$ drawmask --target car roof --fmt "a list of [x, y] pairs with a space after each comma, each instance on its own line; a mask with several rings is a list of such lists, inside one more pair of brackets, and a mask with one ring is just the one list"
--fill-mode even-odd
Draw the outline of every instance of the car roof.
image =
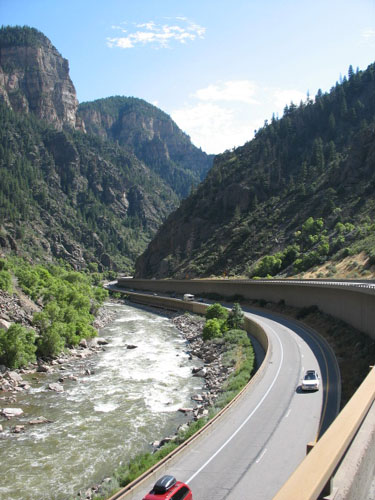
[[164, 475], [158, 480], [156, 482], [153, 489], [156, 493], [163, 493], [167, 491], [173, 486], [175, 485], [177, 481], [175, 477], [171, 475]]
[[147, 494], [145, 498], [148, 500], [162, 500], [171, 498], [172, 495], [177, 492], [180, 488], [185, 487], [190, 491], [190, 489], [185, 483], [178, 481], [177, 481], [165, 491], [163, 492], [156, 492], [154, 488], [155, 488], [155, 484], [153, 489]]

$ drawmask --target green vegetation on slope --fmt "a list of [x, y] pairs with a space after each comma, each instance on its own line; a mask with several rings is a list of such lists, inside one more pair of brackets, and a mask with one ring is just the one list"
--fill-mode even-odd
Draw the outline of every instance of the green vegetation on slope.
[[23, 260], [13, 258], [6, 261], [1, 261], [9, 275], [13, 274], [17, 278], [18, 286], [34, 301], [43, 305], [43, 310], [34, 314], [33, 319], [34, 331], [14, 323], [7, 331], [0, 329], [0, 362], [11, 368], [18, 368], [36, 360], [36, 356], [45, 358], [58, 355], [66, 347], [77, 346], [80, 340], [94, 337], [98, 334], [91, 324], [100, 305], [108, 294], [105, 289], [93, 285], [97, 280], [98, 276], [80, 273], [66, 267], [54, 265], [46, 267], [41, 265], [33, 266]]
[[20, 27], [22, 26], [8, 26], [4, 27], [2, 26], [0, 30], [0, 46], [3, 47], [28, 46], [35, 47], [42, 45], [46, 43], [50, 44], [50, 42], [46, 36], [42, 33], [36, 29], [31, 27], [26, 26]]
[[[314, 102], [310, 99], [298, 106], [292, 104], [285, 108], [283, 119], [274, 118], [257, 132], [254, 139], [241, 147], [217, 156], [213, 166], [205, 180], [190, 197], [183, 201], [179, 209], [171, 214], [146, 251], [137, 261], [136, 274], [143, 277], [162, 276], [206, 276], [222, 274], [244, 275], [265, 256], [285, 252], [289, 246], [290, 253], [285, 260], [296, 260], [294, 245], [299, 243], [295, 235], [311, 216], [315, 222], [322, 219], [330, 247], [328, 256], [335, 255], [334, 239], [339, 238], [340, 224], [352, 224], [355, 228], [348, 236], [345, 246], [351, 251], [355, 248], [368, 252], [370, 246], [363, 239], [370, 237], [375, 215], [375, 143], [374, 139], [375, 121], [375, 64], [364, 71], [349, 71], [349, 76], [325, 94], [319, 91]], [[311, 265], [304, 255], [309, 249], [300, 247], [301, 270], [315, 264], [316, 259], [311, 255]], [[327, 249], [323, 240], [319, 251], [325, 253]], [[298, 268], [289, 268], [290, 274], [296, 272]]]
[[364, 223], [357, 228], [350, 222], [344, 223], [338, 222], [331, 228], [329, 233], [324, 227], [324, 222], [323, 218], [316, 219], [309, 217], [302, 226], [301, 230], [295, 231], [291, 244], [283, 250], [272, 255], [266, 255], [246, 271], [250, 277], [271, 277], [283, 273], [293, 274], [309, 270], [324, 263], [327, 259], [340, 260], [356, 250], [349, 248], [353, 240], [358, 242], [354, 248], [360, 246], [361, 251], [366, 251], [370, 258], [368, 263], [370, 267], [375, 250], [368, 244], [366, 235], [375, 237], [375, 223]]
[[79, 132], [56, 130], [31, 115], [18, 115], [0, 102], [0, 175], [2, 180], [0, 186], [0, 244], [5, 248], [26, 252], [35, 258], [49, 255], [66, 260], [78, 268], [86, 267], [88, 263], [95, 262], [101, 266], [119, 268], [130, 273], [135, 258], [145, 247], [165, 217], [177, 203], [177, 197], [160, 179], [130, 153], [115, 145]]

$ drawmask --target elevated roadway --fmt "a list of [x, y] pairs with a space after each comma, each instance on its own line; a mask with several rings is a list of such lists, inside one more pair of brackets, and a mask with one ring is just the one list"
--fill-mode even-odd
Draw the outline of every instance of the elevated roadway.
[[[161, 470], [147, 478], [134, 490], [112, 498], [140, 498], [150, 489], [158, 474], [170, 473], [189, 483], [193, 490], [195, 500], [201, 500], [209, 498], [213, 500], [255, 498], [261, 500], [271, 499], [305, 457], [307, 443], [316, 441], [336, 416], [339, 407], [340, 379], [335, 358], [328, 345], [318, 336], [300, 323], [270, 314], [246, 310], [246, 315], [251, 321], [256, 323], [266, 332], [270, 346], [262, 369], [251, 386], [231, 409], [222, 416], [219, 422]], [[322, 390], [315, 393], [304, 394], [299, 387], [304, 371], [312, 368], [317, 369], [322, 378]], [[157, 303], [159, 297], [149, 296], [148, 301]], [[128, 292], [134, 299], [139, 294]]]
[[274, 319], [247, 312], [247, 316], [258, 323], [267, 333], [271, 347], [269, 355], [266, 359], [267, 368], [252, 387], [208, 435], [204, 435], [197, 444], [172, 465], [170, 472], [184, 478], [190, 485], [194, 493], [194, 499], [231, 500], [254, 498], [260, 500], [270, 500], [304, 458], [306, 454], [306, 443], [315, 441], [321, 429], [320, 424], [321, 415], [324, 421], [328, 407], [338, 408], [338, 391], [330, 392], [330, 400], [327, 402], [327, 385], [339, 386], [337, 372], [333, 372], [332, 379], [328, 382], [328, 374], [324, 372], [323, 384], [324, 390], [307, 394], [300, 391], [300, 382], [305, 370], [309, 368], [320, 370], [319, 365], [335, 364], [330, 351], [323, 350], [318, 359], [314, 353], [319, 349], [315, 339], [299, 326], [287, 321], [281, 322]]
[[151, 280], [119, 278], [117, 283], [121, 286], [128, 287], [139, 290], [146, 290], [159, 293], [168, 292], [200, 294], [215, 294], [229, 298], [239, 296], [249, 299], [261, 299], [276, 303], [282, 300], [289, 305], [300, 307], [315, 305], [321, 310], [335, 317], [339, 318], [375, 339], [375, 282], [370, 281], [326, 280], [231, 280], [227, 279], [217, 280], [206, 279], [192, 280]]
[[[314, 500], [319, 497], [326, 483], [332, 479], [333, 488], [331, 498], [338, 500], [375, 500], [375, 368], [372, 368], [361, 386], [320, 440], [276, 495], [274, 500]], [[214, 293], [228, 298], [238, 296], [275, 302], [282, 300], [287, 304], [299, 307], [316, 305], [323, 311], [343, 320], [375, 339], [375, 281], [354, 281], [335, 280], [331, 281], [313, 280], [261, 280], [257, 281], [243, 280], [126, 280], [120, 279], [118, 283], [139, 290], [147, 290], [160, 293], [168, 292], [201, 294], [206, 293]]]

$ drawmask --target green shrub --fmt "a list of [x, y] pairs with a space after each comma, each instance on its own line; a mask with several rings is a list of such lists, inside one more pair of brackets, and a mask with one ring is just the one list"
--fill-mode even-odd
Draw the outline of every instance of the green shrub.
[[61, 335], [61, 332], [58, 325], [54, 324], [48, 328], [43, 331], [41, 335], [37, 340], [37, 354], [42, 357], [53, 357], [58, 355], [64, 348], [65, 343], [64, 339]]
[[17, 324], [12, 324], [7, 331], [0, 329], [0, 362], [10, 368], [15, 369], [20, 368], [27, 365], [27, 364], [36, 360], [35, 353], [36, 349], [35, 342], [35, 335], [34, 331], [27, 329], [21, 325]]
[[236, 329], [241, 329], [244, 324], [244, 314], [241, 307], [238, 303], [234, 303], [228, 319], [228, 324], [229, 328]]
[[203, 340], [207, 341], [215, 338], [222, 337], [222, 329], [223, 321], [216, 318], [211, 318], [213, 319], [208, 319], [205, 324], [203, 329], [202, 336]]
[[8, 264], [6, 260], [1, 258], [0, 261], [0, 271], [4, 270], [8, 270]]
[[250, 346], [251, 344], [246, 331], [241, 329], [230, 329], [224, 333], [224, 341], [227, 342], [231, 344], [236, 344], [246, 346]]
[[268, 255], [262, 258], [260, 262], [254, 271], [254, 275], [262, 277], [269, 275], [273, 276], [278, 273], [282, 266], [282, 260], [279, 254], [273, 255]]
[[0, 271], [0, 289], [9, 292], [13, 291], [12, 290], [12, 278], [10, 272], [4, 269]]
[[219, 303], [215, 303], [208, 307], [206, 311], [206, 318], [207, 320], [214, 319], [218, 319], [226, 321], [229, 317], [229, 313], [227, 309], [220, 304]]

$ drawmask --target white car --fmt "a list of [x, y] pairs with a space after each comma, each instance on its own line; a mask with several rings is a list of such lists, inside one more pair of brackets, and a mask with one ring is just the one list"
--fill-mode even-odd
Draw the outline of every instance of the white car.
[[301, 388], [304, 391], [315, 391], [319, 390], [320, 383], [318, 373], [314, 370], [307, 370], [305, 375], [302, 381]]

